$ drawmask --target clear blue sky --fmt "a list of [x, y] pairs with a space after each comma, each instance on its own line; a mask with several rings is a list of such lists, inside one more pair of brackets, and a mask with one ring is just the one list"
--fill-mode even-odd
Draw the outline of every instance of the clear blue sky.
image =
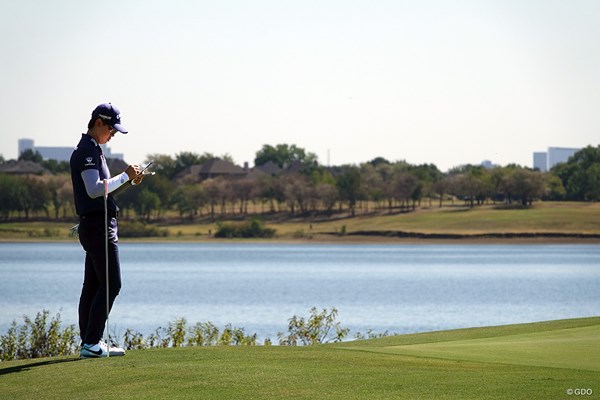
[[124, 153], [129, 163], [141, 163], [149, 153], [171, 154], [186, 151], [230, 154], [237, 163], [251, 162], [263, 144], [293, 143], [315, 153], [325, 165], [329, 149], [331, 164], [360, 163], [378, 156], [415, 163], [432, 162], [443, 170], [462, 164], [482, 162], [532, 164], [532, 152], [552, 146], [581, 147], [600, 143], [600, 0], [401, 1], [353, 0], [245, 1], [148, 1], [4, 0], [0, 5], [0, 154], [8, 159], [17, 157], [17, 139], [30, 137], [38, 146], [74, 146], [85, 128], [93, 107], [109, 100], [121, 108], [123, 122], [131, 134], [117, 137], [109, 144], [114, 152]]

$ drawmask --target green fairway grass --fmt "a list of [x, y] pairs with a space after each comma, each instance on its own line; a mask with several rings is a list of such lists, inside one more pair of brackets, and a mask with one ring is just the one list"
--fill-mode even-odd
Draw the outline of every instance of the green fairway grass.
[[466, 329], [396, 336], [379, 339], [306, 347], [196, 347], [131, 351], [124, 357], [94, 360], [79, 360], [73, 357], [16, 361], [0, 363], [0, 398], [7, 399], [296, 399], [559, 399], [580, 398], [567, 391], [584, 388], [593, 390], [586, 398], [597, 398], [600, 391], [600, 317], [506, 326]]
[[480, 339], [457, 340], [446, 342], [390, 346], [377, 348], [381, 352], [436, 358], [512, 364], [577, 369], [581, 369], [600, 372], [600, 325], [556, 330]]

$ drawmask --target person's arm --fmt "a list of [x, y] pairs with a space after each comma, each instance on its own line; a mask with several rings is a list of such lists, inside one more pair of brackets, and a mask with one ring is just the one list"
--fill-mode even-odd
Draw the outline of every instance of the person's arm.
[[[81, 172], [81, 174], [85, 187], [87, 193], [90, 198], [97, 198], [104, 195], [104, 184], [102, 180], [100, 180], [98, 169], [88, 169]], [[111, 193], [130, 180], [127, 171], [108, 179], [108, 192]]]

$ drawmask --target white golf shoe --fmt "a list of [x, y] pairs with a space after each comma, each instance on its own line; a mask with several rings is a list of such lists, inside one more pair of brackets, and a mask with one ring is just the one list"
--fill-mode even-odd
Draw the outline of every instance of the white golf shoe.
[[119, 347], [113, 346], [107, 346], [102, 339], [99, 343], [95, 344], [84, 344], [81, 349], [80, 354], [80, 358], [102, 358], [107, 357], [108, 354], [110, 357], [117, 356], [125, 356], [125, 350]]

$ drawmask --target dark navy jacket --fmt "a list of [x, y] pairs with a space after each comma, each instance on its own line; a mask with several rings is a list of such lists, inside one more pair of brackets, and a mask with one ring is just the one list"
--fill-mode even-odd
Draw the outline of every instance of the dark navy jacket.
[[[100, 179], [101, 180], [110, 178], [110, 172], [101, 148], [91, 136], [83, 134], [79, 143], [71, 156], [70, 165], [76, 211], [79, 216], [94, 214], [100, 214], [104, 212], [104, 200], [102, 196], [93, 199], [88, 196], [83, 180], [81, 176], [82, 171], [89, 169], [95, 169], [99, 171]], [[112, 195], [109, 193], [107, 203], [109, 212], [116, 214], [118, 207]]]

